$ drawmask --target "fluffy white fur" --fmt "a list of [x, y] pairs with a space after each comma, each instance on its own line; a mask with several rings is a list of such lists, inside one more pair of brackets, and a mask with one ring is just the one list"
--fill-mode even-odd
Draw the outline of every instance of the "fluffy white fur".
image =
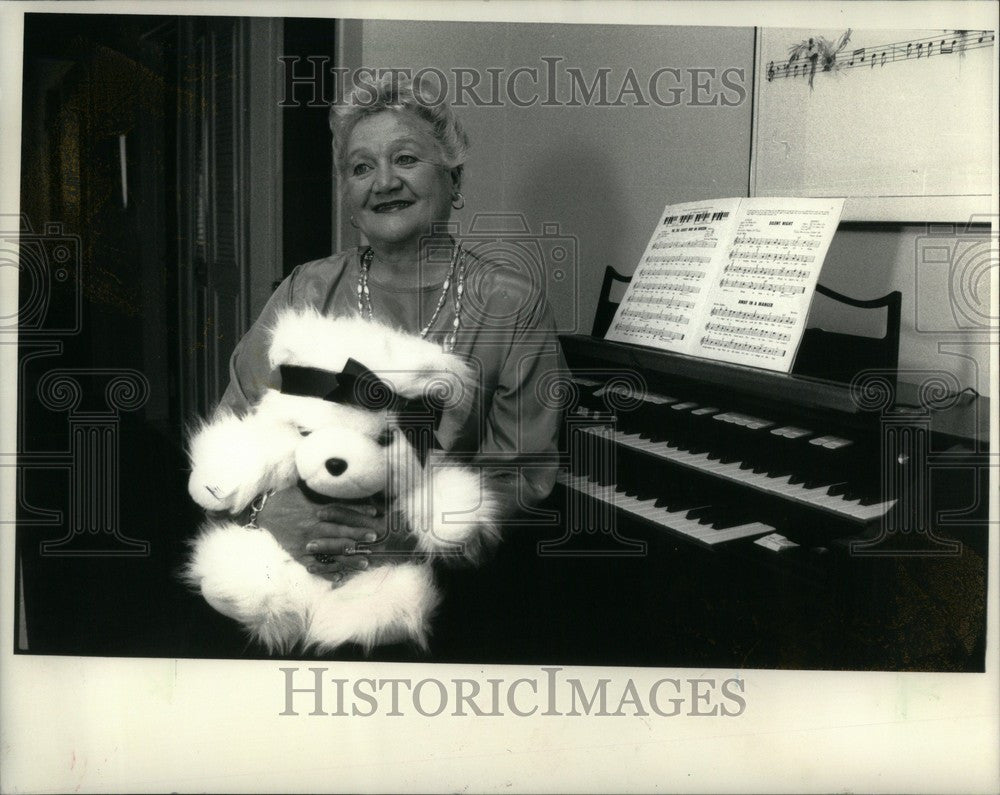
[[446, 465], [431, 465], [427, 473], [432, 488], [419, 487], [409, 491], [400, 497], [409, 526], [417, 531], [418, 549], [427, 554], [441, 556], [460, 556], [471, 561], [479, 560], [484, 550], [499, 542], [499, 534], [496, 530], [499, 517], [499, 502], [486, 485], [480, 473], [469, 469]]
[[250, 529], [228, 522], [207, 527], [193, 545], [193, 554], [185, 572], [186, 581], [198, 588], [212, 607], [247, 627], [255, 639], [270, 649], [286, 653], [294, 649], [327, 651], [352, 640], [368, 649], [380, 643], [411, 639], [425, 647], [429, 617], [440, 600], [429, 567], [410, 563], [384, 566], [360, 572], [339, 588], [332, 588], [330, 582], [310, 573], [292, 558], [265, 529]]
[[419, 397], [430, 381], [447, 381], [456, 389], [469, 382], [468, 366], [459, 358], [416, 336], [360, 318], [341, 318], [333, 321], [312, 308], [289, 310], [278, 317], [275, 323], [269, 355], [272, 367], [287, 364], [315, 367], [340, 373], [349, 358], [355, 358], [392, 386], [398, 394], [408, 398]]
[[323, 651], [331, 650], [348, 641], [359, 643], [367, 649], [380, 644], [411, 640], [426, 649], [430, 618], [441, 599], [434, 583], [430, 566], [414, 563], [400, 563], [373, 568], [356, 574], [338, 589], [329, 589], [314, 602], [306, 633], [305, 645]]
[[189, 440], [189, 458], [193, 466], [188, 485], [190, 495], [195, 502], [207, 510], [240, 513], [258, 494], [290, 486], [298, 479], [294, 464], [294, 451], [301, 439], [298, 430], [290, 423], [273, 421], [266, 415], [255, 412], [241, 418], [230, 412], [222, 412], [212, 422], [201, 425]]
[[[428, 560], [432, 557], [462, 555], [471, 559], [497, 540], [498, 502], [478, 472], [431, 457], [425, 470], [403, 433], [393, 428], [388, 444], [378, 442], [387, 427], [388, 415], [308, 397], [285, 395], [270, 389], [245, 418], [224, 412], [197, 430], [190, 442], [192, 473], [188, 489], [197, 503], [211, 510], [238, 513], [261, 492], [283, 488], [301, 479], [314, 491], [331, 497], [360, 498], [385, 490], [415, 535], [423, 560], [376, 567], [353, 575], [337, 589], [292, 558], [266, 529], [250, 529], [228, 522], [208, 524], [196, 540], [184, 576], [215, 609], [237, 620], [270, 650], [288, 651], [297, 646], [327, 651], [349, 641], [371, 649], [372, 645], [409, 639], [425, 646], [430, 617], [440, 599]], [[454, 397], [468, 388], [469, 369], [462, 360], [417, 337], [357, 318], [331, 319], [309, 309], [284, 311], [276, 320], [269, 356], [272, 366], [291, 364], [341, 371], [349, 358], [358, 360], [405, 397], [418, 397], [428, 389], [443, 389]], [[325, 464], [332, 457], [347, 463], [342, 473], [334, 475]]]

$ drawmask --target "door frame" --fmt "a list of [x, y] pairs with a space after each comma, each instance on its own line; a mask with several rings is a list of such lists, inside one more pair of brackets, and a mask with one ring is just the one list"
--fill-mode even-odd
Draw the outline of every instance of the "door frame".
[[[282, 273], [282, 117], [279, 102], [283, 88], [279, 57], [282, 51], [283, 21], [279, 18], [239, 18], [231, 20], [182, 17], [178, 46], [178, 62], [181, 72], [195, 62], [194, 43], [197, 29], [227, 21], [234, 23], [236, 128], [232, 131], [236, 153], [234, 167], [237, 283], [235, 287], [238, 303], [235, 339], [208, 339], [214, 326], [197, 317], [197, 291], [205, 279], [196, 269], [197, 189], [196, 159], [200, 133], [196, 113], [184, 113], [183, 103], [191, 99], [184, 93], [185, 74], [178, 74], [177, 153], [177, 182], [178, 330], [175, 358], [178, 383], [177, 418], [183, 423], [214, 408], [228, 380], [228, 360], [234, 346], [259, 314]], [[199, 348], [213, 352], [202, 368], [198, 366], [196, 352]], [[206, 174], [212, 173], [213, 163], [208, 163]]]

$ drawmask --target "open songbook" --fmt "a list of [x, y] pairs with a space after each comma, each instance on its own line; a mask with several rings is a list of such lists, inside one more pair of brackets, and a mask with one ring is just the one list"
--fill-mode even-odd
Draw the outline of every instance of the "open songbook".
[[721, 199], [669, 205], [665, 208], [606, 335], [607, 340], [632, 343], [722, 361], [789, 373], [801, 340], [819, 274], [843, 208], [844, 199], [779, 198], [761, 197]]

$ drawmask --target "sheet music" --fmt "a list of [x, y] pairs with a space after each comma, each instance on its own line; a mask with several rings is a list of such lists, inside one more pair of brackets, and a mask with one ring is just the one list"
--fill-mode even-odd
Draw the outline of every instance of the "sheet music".
[[[961, 56], [967, 52], [994, 46], [995, 32], [988, 30], [954, 30], [912, 37], [906, 40], [857, 48], [848, 48], [842, 53], [834, 53], [833, 61], [823, 66], [824, 71], [833, 71], [833, 65], [838, 70], [866, 68], [870, 70], [890, 64], [941, 55], [946, 56], [957, 54]], [[817, 69], [815, 61], [807, 57], [794, 57], [779, 62], [769, 61], [766, 70], [766, 78], [769, 82], [780, 78], [814, 77]], [[841, 46], [847, 46], [848, 37]]]
[[749, 199], [729, 199], [666, 206], [606, 336], [610, 340], [634, 343], [717, 360], [790, 373], [804, 329], [816, 283], [843, 207], [843, 199], [796, 199], [766, 197]]
[[633, 276], [632, 280], [606, 336], [610, 340], [630, 342], [689, 354], [698, 330], [699, 310], [713, 285], [719, 257], [732, 237], [741, 200], [736, 198], [667, 205]]

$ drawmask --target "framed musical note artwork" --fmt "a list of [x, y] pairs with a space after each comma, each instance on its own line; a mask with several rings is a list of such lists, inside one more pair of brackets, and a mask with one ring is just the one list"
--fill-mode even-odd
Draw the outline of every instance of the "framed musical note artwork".
[[843, 220], [920, 222], [929, 221], [968, 221], [971, 216], [989, 213], [992, 190], [993, 100], [995, 32], [971, 30], [858, 30], [845, 27], [837, 30], [759, 28], [757, 32], [754, 122], [750, 196], [847, 197]]

